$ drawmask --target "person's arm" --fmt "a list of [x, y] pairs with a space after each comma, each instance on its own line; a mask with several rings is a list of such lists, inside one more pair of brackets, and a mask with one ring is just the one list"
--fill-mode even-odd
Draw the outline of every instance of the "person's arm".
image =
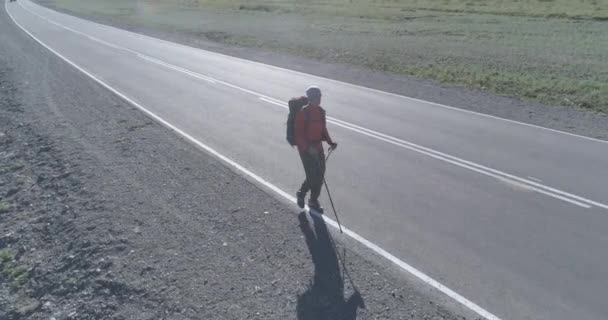
[[302, 111], [301, 111], [296, 114], [294, 129], [294, 136], [295, 143], [300, 151], [306, 150], [308, 147], [308, 142], [306, 136], [306, 124], [305, 117]]
[[326, 118], [325, 111], [322, 111], [322, 119], [323, 129], [322, 136], [322, 140], [325, 141], [334, 149], [337, 147], [337, 143], [334, 142], [331, 138], [328, 132], [326, 124]]
[[326, 126], [324, 124], [323, 129], [323, 134], [322, 132], [323, 141], [326, 141], [328, 144], [333, 145], [334, 143], [329, 134]]

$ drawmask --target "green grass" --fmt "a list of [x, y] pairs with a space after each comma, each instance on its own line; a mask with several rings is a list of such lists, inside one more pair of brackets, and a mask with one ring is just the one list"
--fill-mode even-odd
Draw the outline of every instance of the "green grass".
[[312, 2], [289, 0], [264, 1], [208, 0], [104, 0], [38, 0], [55, 7], [88, 17], [94, 16], [107, 22], [139, 26], [164, 32], [176, 32], [189, 37], [228, 44], [287, 53], [333, 63], [350, 64], [470, 88], [481, 89], [500, 94], [548, 104], [569, 106], [608, 113], [608, 20], [608, 0], [374, 0], [320, 0]]
[[244, 10], [321, 13], [333, 15], [354, 16], [362, 16], [370, 18], [386, 18], [393, 19], [412, 11], [419, 10], [459, 13], [475, 13], [545, 17], [604, 19], [608, 19], [608, 0], [371, 0], [321, 0], [309, 2], [294, 0], [276, 0], [272, 1], [258, 0], [249, 1], [229, 0], [200, 0], [188, 1], [173, 0], [176, 2], [189, 3], [195, 3], [199, 5], [229, 8], [237, 8]]
[[469, 67], [447, 66], [439, 67], [427, 66], [413, 68], [403, 72], [421, 78], [437, 80], [443, 83], [463, 84], [469, 87], [489, 90], [495, 92], [542, 102], [549, 102], [605, 112], [608, 112], [605, 99], [608, 95], [608, 86], [604, 83], [597, 81], [572, 81], [566, 78], [546, 78], [523, 74], [506, 72], [494, 73], [483, 70], [476, 70]]
[[0, 267], [4, 268], [4, 265], [12, 262], [14, 258], [13, 254], [7, 249], [5, 249], [0, 251]]
[[7, 202], [3, 201], [0, 201], [0, 213], [5, 213], [9, 211], [10, 207], [10, 206]]
[[5, 249], [0, 251], [0, 274], [3, 278], [7, 279], [11, 286], [15, 289], [21, 288], [29, 279], [29, 273], [28, 269], [18, 265], [15, 260], [15, 256], [9, 249]]

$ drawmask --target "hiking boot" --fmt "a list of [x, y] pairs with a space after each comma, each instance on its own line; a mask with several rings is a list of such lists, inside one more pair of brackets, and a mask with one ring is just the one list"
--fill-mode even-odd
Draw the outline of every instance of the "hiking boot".
[[297, 199], [297, 203], [298, 207], [302, 208], [302, 210], [305, 206], [305, 198], [306, 194], [300, 191], [299, 190], [296, 194]]
[[308, 207], [309, 205], [309, 209], [314, 211], [320, 214], [324, 214], [323, 209], [318, 201], [319, 200], [309, 200]]

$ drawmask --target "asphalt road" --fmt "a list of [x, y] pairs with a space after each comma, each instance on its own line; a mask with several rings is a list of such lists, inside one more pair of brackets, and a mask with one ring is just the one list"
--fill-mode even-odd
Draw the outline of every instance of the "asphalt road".
[[341, 220], [348, 228], [499, 317], [506, 319], [607, 319], [608, 313], [603, 291], [608, 287], [608, 236], [605, 232], [608, 224], [608, 143], [432, 104], [187, 47], [107, 27], [48, 10], [25, 0], [7, 4], [9, 12], [22, 27], [59, 54], [183, 132], [288, 193], [294, 193], [303, 176], [297, 154], [284, 141], [286, 111], [283, 106], [289, 97], [300, 95], [309, 84], [319, 85], [324, 91], [324, 105], [332, 119], [329, 130], [341, 146], [329, 161], [327, 179], [341, 214]]

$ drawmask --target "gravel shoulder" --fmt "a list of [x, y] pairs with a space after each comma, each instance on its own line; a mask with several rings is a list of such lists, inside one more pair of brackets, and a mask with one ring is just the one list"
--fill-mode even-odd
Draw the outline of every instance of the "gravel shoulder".
[[[458, 309], [386, 264], [374, 262], [377, 258], [346, 239], [338, 239], [336, 249], [325, 226], [317, 219], [313, 229], [309, 221], [212, 157], [188, 143], [58, 59], [16, 28], [3, 10], [0, 14], [0, 238], [0, 319], [376, 319], [464, 319], [451, 312]], [[352, 279], [358, 290], [358, 295], [348, 277]], [[345, 255], [345, 266], [338, 258]]]

